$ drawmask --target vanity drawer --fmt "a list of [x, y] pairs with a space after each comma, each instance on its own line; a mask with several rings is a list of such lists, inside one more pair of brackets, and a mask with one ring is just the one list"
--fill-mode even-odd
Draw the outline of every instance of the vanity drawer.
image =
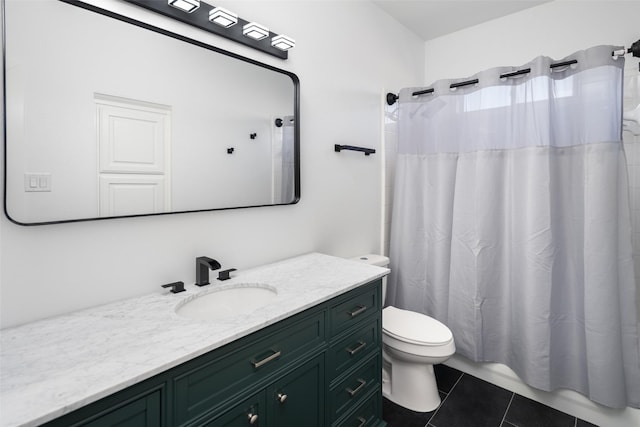
[[378, 417], [382, 412], [381, 407], [382, 405], [379, 393], [373, 393], [351, 413], [344, 418], [333, 424], [334, 427], [363, 427], [380, 425], [381, 421]]
[[372, 321], [364, 325], [333, 344], [328, 350], [330, 371], [328, 373], [331, 380], [337, 377], [359, 362], [370, 355], [379, 351], [380, 347], [380, 337], [379, 318], [373, 318]]
[[374, 390], [380, 387], [379, 379], [381, 370], [380, 358], [379, 355], [375, 355], [352, 373], [348, 375], [331, 389], [330, 396], [331, 413], [335, 421], [361, 401], [363, 397], [367, 395]]
[[320, 311], [294, 322], [273, 325], [270, 329], [276, 328], [277, 332], [265, 335], [260, 331], [254, 340], [251, 335], [242, 340], [246, 344], [241, 347], [234, 347], [230, 350], [223, 347], [204, 363], [173, 378], [174, 413], [175, 425], [181, 425], [212, 410], [248, 387], [255, 386], [275, 372], [317, 349], [321, 349], [325, 339], [325, 311]]
[[366, 286], [366, 289], [362, 292], [352, 296], [348, 299], [338, 303], [330, 308], [330, 335], [334, 336], [350, 327], [359, 323], [370, 315], [380, 311], [380, 301], [379, 288], [380, 280], [373, 282], [374, 286]]

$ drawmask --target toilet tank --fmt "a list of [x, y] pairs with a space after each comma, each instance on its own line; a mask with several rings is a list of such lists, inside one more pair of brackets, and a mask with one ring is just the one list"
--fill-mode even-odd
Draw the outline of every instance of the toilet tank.
[[[387, 257], [382, 255], [374, 254], [366, 254], [356, 257], [350, 259], [352, 260], [369, 264], [388, 268], [391, 260]], [[382, 278], [382, 299], [383, 307], [386, 299], [387, 282], [387, 278], [386, 276]]]

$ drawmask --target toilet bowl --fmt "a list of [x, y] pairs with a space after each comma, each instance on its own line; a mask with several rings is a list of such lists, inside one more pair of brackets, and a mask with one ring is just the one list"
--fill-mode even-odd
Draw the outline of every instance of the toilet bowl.
[[[455, 345], [452, 333], [443, 323], [423, 314], [388, 306], [382, 310], [383, 374], [383, 396], [402, 407], [419, 412], [427, 412], [435, 410], [441, 402], [433, 369], [433, 364], [442, 363], [455, 353]], [[379, 255], [364, 255], [352, 259], [358, 261], [380, 266], [388, 266], [389, 258]], [[383, 278], [383, 306], [386, 296], [386, 278]]]

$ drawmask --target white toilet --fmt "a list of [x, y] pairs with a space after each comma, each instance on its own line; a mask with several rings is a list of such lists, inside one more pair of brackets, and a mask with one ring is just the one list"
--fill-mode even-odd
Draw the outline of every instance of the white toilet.
[[[452, 333], [446, 326], [437, 320], [423, 314], [388, 306], [383, 309], [382, 319], [383, 365], [383, 396], [402, 407], [419, 412], [428, 412], [436, 409], [441, 401], [437, 388], [433, 365], [447, 360], [456, 351]], [[389, 266], [389, 257], [370, 254], [352, 258], [358, 261], [385, 267]], [[386, 295], [386, 278], [383, 278], [383, 288], [382, 292], [383, 306]]]

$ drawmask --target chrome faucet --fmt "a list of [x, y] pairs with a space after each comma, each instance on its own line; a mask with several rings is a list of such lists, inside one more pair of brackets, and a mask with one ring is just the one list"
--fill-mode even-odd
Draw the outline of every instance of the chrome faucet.
[[202, 256], [196, 258], [196, 281], [195, 285], [200, 286], [204, 286], [210, 284], [209, 279], [209, 270], [216, 270], [221, 268], [221, 264], [217, 261], [211, 258]]

